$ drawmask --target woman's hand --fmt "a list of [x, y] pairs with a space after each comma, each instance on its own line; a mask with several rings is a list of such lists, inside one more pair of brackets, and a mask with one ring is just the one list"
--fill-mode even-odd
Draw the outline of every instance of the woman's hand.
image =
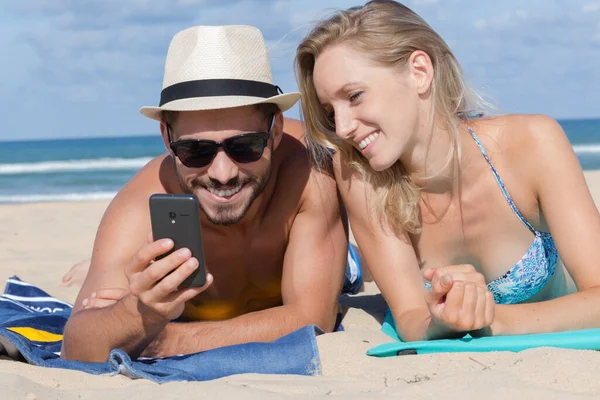
[[483, 275], [477, 272], [472, 265], [463, 264], [424, 270], [424, 278], [431, 283], [431, 287], [426, 296], [426, 300], [433, 320], [441, 329], [457, 332], [467, 332], [474, 331], [489, 327], [495, 319], [495, 305], [493, 295], [488, 289]]
[[95, 308], [103, 308], [115, 304], [128, 294], [128, 290], [121, 288], [108, 288], [102, 289], [92, 293], [89, 298], [84, 299], [82, 302], [84, 309]]

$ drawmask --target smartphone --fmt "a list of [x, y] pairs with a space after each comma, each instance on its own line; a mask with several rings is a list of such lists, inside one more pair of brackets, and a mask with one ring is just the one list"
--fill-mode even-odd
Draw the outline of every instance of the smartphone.
[[165, 238], [170, 238], [174, 243], [172, 250], [157, 258], [157, 260], [165, 257], [177, 250], [183, 248], [188, 248], [199, 263], [198, 267], [186, 280], [181, 283], [180, 287], [200, 287], [206, 283], [206, 272], [200, 219], [199, 204], [197, 197], [191, 194], [152, 194], [149, 199], [150, 213], [153, 237], [154, 241]]

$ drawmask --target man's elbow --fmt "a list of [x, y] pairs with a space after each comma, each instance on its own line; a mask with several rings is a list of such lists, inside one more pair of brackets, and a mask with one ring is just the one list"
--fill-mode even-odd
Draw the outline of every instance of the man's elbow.
[[66, 325], [64, 330], [60, 356], [62, 359], [70, 361], [95, 362], [107, 362], [109, 351], [103, 350], [99, 343], [91, 341], [82, 330], [78, 330], [73, 325], [72, 320], [69, 320]]
[[98, 361], [89, 359], [89, 355], [93, 352], [89, 352], [81, 351], [77, 346], [73, 344], [73, 340], [65, 336], [62, 343], [60, 357], [67, 361], [72, 361], [91, 362]]
[[80, 360], [75, 356], [77, 352], [73, 345], [76, 342], [77, 338], [73, 336], [71, 327], [72, 325], [72, 319], [69, 319], [66, 324], [64, 329], [61, 347], [60, 358], [71, 361], [71, 360], [75, 360], [82, 361], [84, 360]]
[[65, 360], [70, 361], [76, 361], [96, 363], [102, 363], [107, 361], [109, 353], [108, 351], [104, 351], [97, 346], [91, 346], [89, 342], [83, 345], [76, 340], [63, 339], [63, 344], [62, 344], [60, 357]]

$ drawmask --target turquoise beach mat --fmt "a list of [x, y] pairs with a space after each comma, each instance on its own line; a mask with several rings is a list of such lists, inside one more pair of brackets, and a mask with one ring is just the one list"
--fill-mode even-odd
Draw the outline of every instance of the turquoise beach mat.
[[414, 354], [427, 354], [443, 352], [474, 352], [507, 351], [515, 352], [538, 347], [553, 347], [584, 350], [600, 350], [600, 329], [590, 329], [552, 333], [508, 336], [482, 337], [475, 338], [468, 335], [458, 339], [446, 339], [411, 342], [402, 342], [398, 336], [392, 316], [388, 311], [381, 331], [396, 341], [377, 346], [368, 350], [366, 355], [380, 357], [387, 357]]

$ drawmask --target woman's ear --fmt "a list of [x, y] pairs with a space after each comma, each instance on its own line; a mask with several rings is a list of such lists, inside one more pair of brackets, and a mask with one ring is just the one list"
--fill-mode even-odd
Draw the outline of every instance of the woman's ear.
[[429, 56], [427, 53], [421, 50], [415, 50], [409, 58], [408, 65], [411, 77], [413, 78], [419, 95], [424, 95], [430, 90], [434, 74], [433, 65]]
[[279, 110], [274, 116], [273, 125], [271, 131], [271, 135], [273, 138], [273, 150], [277, 149], [277, 148], [281, 142], [283, 135], [283, 130], [284, 120], [283, 113]]

